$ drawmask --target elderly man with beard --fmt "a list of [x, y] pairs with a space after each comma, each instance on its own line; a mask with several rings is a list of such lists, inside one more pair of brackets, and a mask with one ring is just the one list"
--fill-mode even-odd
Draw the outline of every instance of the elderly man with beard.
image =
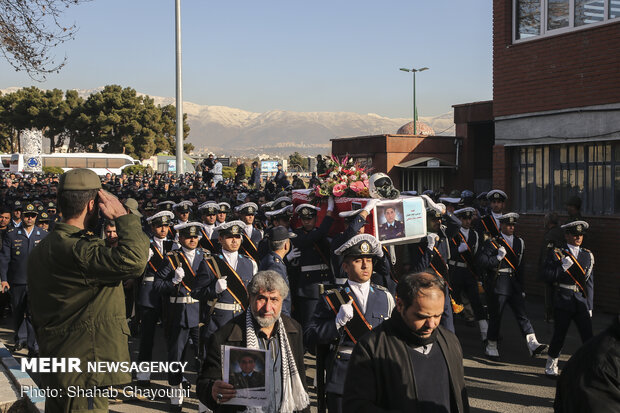
[[225, 325], [210, 337], [206, 358], [197, 382], [197, 393], [199, 400], [215, 412], [238, 411], [240, 406], [220, 404], [231, 400], [237, 393], [233, 385], [222, 380], [222, 369], [221, 350], [223, 345], [268, 350], [273, 356], [273, 364], [266, 367], [266, 373], [273, 376], [273, 384], [268, 390], [269, 404], [261, 409], [266, 412], [293, 411], [309, 411], [309, 397], [305, 387], [306, 379], [303, 360], [303, 339], [300, 325], [289, 317], [281, 314], [282, 301], [289, 293], [288, 285], [276, 271], [261, 271], [255, 275], [248, 287], [250, 305], [246, 311]]
[[417, 412], [469, 412], [468, 398], [464, 380], [462, 349], [456, 336], [440, 324], [444, 308], [445, 281], [441, 277], [427, 273], [417, 273], [404, 276], [397, 285], [396, 309], [390, 318], [362, 337], [354, 348], [349, 364], [344, 387], [343, 400], [343, 412], [356, 413], [386, 411]]

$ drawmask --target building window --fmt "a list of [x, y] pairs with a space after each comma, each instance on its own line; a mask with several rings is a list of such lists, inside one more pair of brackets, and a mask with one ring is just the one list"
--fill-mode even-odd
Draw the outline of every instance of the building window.
[[513, 184], [515, 190], [515, 205], [518, 210], [525, 212], [545, 212], [553, 210], [558, 211], [564, 210], [566, 201], [572, 196], [578, 196], [583, 200], [582, 211], [591, 214], [609, 214], [620, 213], [620, 143], [598, 142], [589, 144], [557, 145], [520, 147], [512, 158], [514, 171]]
[[609, 23], [620, 17], [620, 0], [513, 0], [514, 41], [519, 41], [542, 36], [558, 34], [587, 27], [593, 24], [600, 24]]

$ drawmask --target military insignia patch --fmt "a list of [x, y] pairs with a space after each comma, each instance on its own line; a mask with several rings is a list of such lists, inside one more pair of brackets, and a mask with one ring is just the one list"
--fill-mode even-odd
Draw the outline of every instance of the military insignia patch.
[[239, 226], [235, 225], [231, 227], [231, 233], [234, 234], [238, 234], [239, 232]]
[[369, 253], [371, 248], [369, 243], [365, 241], [360, 246], [360, 251], [365, 254]]
[[248, 211], [251, 215], [252, 214], [255, 212], [253, 207], [250, 206], [248, 209]]

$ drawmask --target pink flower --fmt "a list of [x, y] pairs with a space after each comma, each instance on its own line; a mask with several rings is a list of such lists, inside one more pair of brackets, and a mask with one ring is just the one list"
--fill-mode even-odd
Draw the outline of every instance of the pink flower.
[[333, 195], [337, 197], [342, 197], [340, 196], [344, 195], [346, 188], [347, 190], [347, 185], [345, 184], [338, 184], [333, 187]]
[[359, 181], [355, 181], [350, 184], [349, 188], [355, 192], [356, 193], [358, 193], [365, 189], [363, 182]]
[[368, 179], [364, 179], [363, 182], [364, 186], [367, 188], [369, 188], [369, 183]]
[[367, 174], [366, 173], [362, 173], [360, 177], [363, 180], [367, 180], [368, 178]]

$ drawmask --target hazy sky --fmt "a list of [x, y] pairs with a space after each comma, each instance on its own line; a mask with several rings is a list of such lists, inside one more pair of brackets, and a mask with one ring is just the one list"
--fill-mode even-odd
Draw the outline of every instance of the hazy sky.
[[[397, 70], [401, 67], [430, 67], [429, 71], [417, 75], [418, 112], [420, 116], [437, 115], [451, 110], [452, 104], [492, 99], [492, 2], [483, 0], [383, 0], [318, 0], [308, 1], [290, 0], [232, 1], [182, 0], [183, 80], [184, 100], [202, 104], [227, 106], [258, 112], [276, 109], [296, 111], [342, 111], [377, 114], [389, 117], [412, 117], [412, 74]], [[74, 21], [80, 26], [76, 38], [55, 51], [57, 56], [67, 56], [68, 62], [59, 74], [49, 75], [44, 83], [32, 81], [24, 72], [16, 72], [4, 60], [0, 61], [0, 88], [34, 85], [43, 89], [89, 89], [109, 84], [120, 84], [153, 96], [175, 96], [174, 0], [94, 0], [67, 10], [65, 21], [70, 24]]]

